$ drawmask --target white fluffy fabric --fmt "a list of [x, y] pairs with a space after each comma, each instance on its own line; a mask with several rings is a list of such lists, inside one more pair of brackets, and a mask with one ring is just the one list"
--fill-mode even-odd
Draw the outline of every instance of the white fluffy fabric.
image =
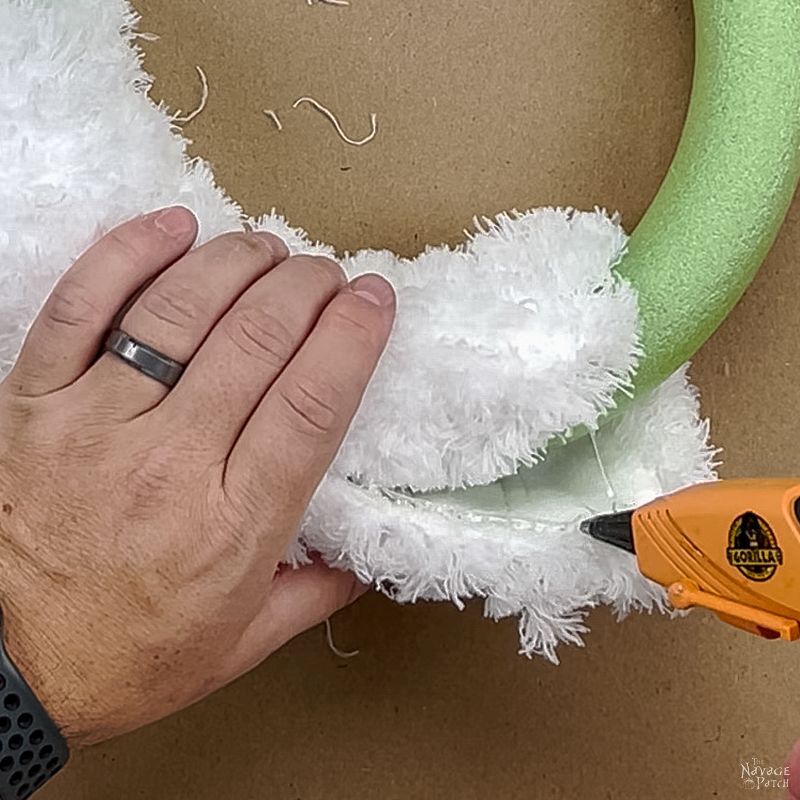
[[[611, 502], [589, 437], [552, 444], [575, 426], [595, 427], [617, 393], [628, 385], [638, 359], [636, 298], [612, 270], [627, 240], [618, 222], [601, 212], [542, 209], [478, 222], [475, 235], [460, 248], [431, 248], [412, 261], [385, 252], [363, 251], [343, 262], [349, 276], [373, 270], [390, 278], [398, 292], [398, 320], [387, 351], [340, 454], [313, 501], [288, 560], [301, 564], [314, 549], [330, 563], [353, 571], [399, 601], [483, 598], [488, 617], [519, 616], [522, 652], [554, 658], [558, 642], [580, 643], [585, 608], [607, 602], [620, 610], [663, 605], [663, 592], [639, 576], [631, 556], [594, 542], [577, 531], [580, 519], [608, 509]], [[183, 138], [166, 110], [148, 100], [149, 78], [141, 69], [135, 31], [136, 16], [124, 0], [9, 0], [0, 6], [0, 372], [12, 364], [25, 331], [58, 275], [93, 241], [116, 224], [146, 210], [178, 202], [192, 208], [201, 222], [201, 241], [248, 224], [283, 235], [293, 252], [332, 252], [274, 214], [245, 221], [239, 207], [218, 188], [206, 163], [187, 160]], [[633, 504], [713, 475], [712, 454], [693, 392], [682, 371], [655, 391], [638, 399], [597, 433], [596, 443], [621, 506]]]

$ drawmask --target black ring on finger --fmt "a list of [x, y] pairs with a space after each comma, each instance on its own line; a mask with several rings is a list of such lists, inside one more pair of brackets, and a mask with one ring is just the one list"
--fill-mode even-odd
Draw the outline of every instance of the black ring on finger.
[[120, 329], [114, 329], [109, 335], [105, 344], [105, 350], [115, 355], [128, 365], [165, 386], [171, 389], [176, 385], [185, 369], [185, 365], [172, 359], [149, 346], [135, 339]]

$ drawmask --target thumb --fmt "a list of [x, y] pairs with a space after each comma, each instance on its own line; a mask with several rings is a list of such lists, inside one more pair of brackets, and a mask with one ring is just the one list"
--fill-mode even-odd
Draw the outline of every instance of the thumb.
[[241, 642], [244, 658], [250, 663], [258, 663], [291, 639], [303, 632], [321, 623], [339, 610], [353, 602], [369, 589], [351, 573], [332, 568], [320, 561], [296, 570], [286, 569], [280, 572], [274, 580], [270, 593], [262, 610], [250, 625]]

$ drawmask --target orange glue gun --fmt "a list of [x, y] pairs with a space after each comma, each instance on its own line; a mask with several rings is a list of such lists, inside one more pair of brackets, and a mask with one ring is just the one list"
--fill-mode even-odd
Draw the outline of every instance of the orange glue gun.
[[714, 612], [723, 621], [764, 638], [792, 640], [800, 639], [800, 479], [755, 479], [702, 483], [660, 498], [632, 511], [605, 515], [584, 521], [582, 530], [595, 538], [635, 554], [640, 572], [667, 589], [669, 599], [674, 608], [704, 607]]

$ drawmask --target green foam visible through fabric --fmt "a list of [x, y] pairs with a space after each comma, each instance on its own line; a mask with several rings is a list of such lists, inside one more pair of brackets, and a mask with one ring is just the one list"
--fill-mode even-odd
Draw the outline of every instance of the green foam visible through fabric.
[[695, 0], [696, 57], [693, 92], [684, 131], [673, 162], [657, 196], [634, 233], [617, 271], [634, 285], [639, 294], [644, 356], [636, 378], [637, 391], [656, 385], [692, 357], [732, 309], [756, 273], [782, 224], [800, 175], [800, 0]]

